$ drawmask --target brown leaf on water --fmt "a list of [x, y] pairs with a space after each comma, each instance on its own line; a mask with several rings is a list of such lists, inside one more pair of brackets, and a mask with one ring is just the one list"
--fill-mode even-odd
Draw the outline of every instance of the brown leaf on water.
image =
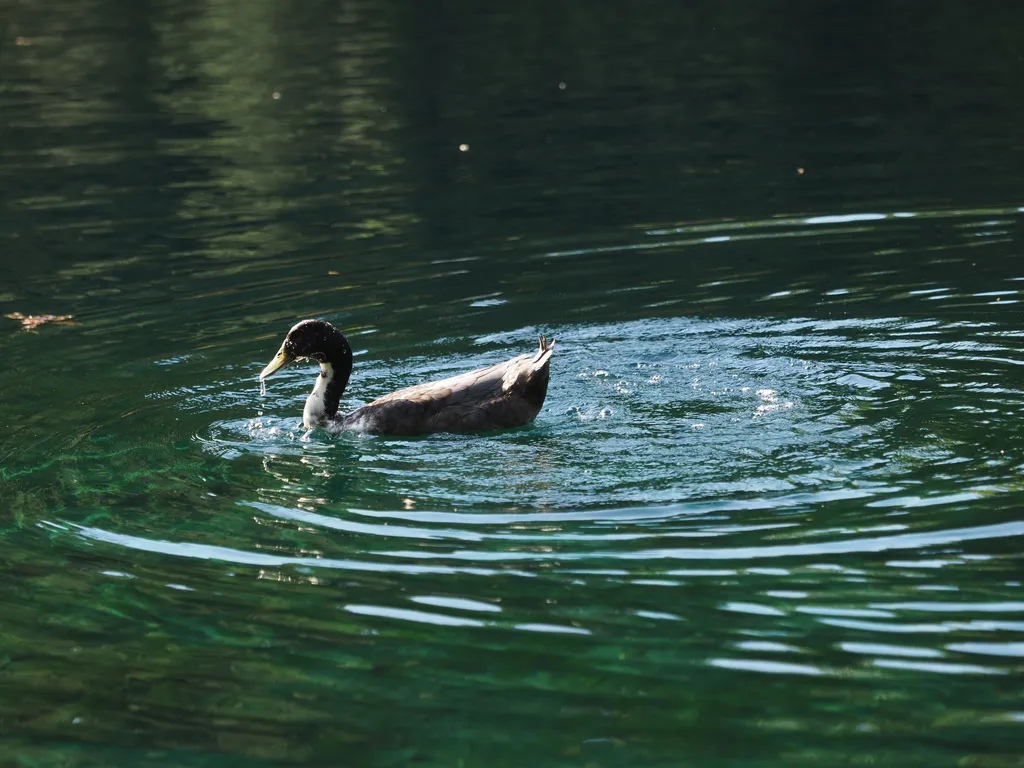
[[20, 321], [23, 330], [29, 331], [34, 330], [40, 326], [46, 324], [75, 325], [72, 321], [73, 315], [54, 315], [50, 314], [38, 315], [25, 315], [19, 312], [15, 312], [4, 315], [6, 318]]

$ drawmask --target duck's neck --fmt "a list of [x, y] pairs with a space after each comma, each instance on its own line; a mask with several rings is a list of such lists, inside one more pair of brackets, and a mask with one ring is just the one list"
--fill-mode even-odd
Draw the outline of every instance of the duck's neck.
[[317, 379], [313, 390], [306, 400], [303, 416], [304, 426], [308, 429], [323, 425], [335, 418], [339, 408], [340, 400], [349, 380], [352, 368], [352, 350], [342, 336], [341, 344], [330, 351], [326, 360], [320, 362], [321, 372]]

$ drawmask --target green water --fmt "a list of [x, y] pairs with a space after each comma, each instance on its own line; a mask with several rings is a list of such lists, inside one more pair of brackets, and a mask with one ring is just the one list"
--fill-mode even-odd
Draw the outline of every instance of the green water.
[[[453, 4], [64, 0], [0, 5], [0, 314], [73, 316], [29, 330], [0, 318], [0, 762], [13, 766], [763, 766], [824, 765], [1019, 766], [1024, 749], [1024, 432], [1024, 190], [1024, 65], [1019, 44], [1024, 8], [888, 3], [652, 3], [613, 12], [576, 3], [525, 7]], [[294, 321], [321, 315], [347, 331], [357, 355], [345, 409], [400, 387], [529, 352], [540, 333], [558, 338], [548, 399], [534, 426], [497, 435], [401, 439], [303, 432], [300, 411], [316, 370], [290, 367], [261, 396], [256, 378]]]

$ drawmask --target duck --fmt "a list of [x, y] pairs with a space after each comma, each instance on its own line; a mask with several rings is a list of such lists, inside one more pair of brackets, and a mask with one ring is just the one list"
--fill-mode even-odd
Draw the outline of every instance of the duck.
[[320, 373], [303, 409], [303, 425], [308, 429], [323, 428], [334, 433], [350, 430], [373, 434], [409, 436], [440, 432], [488, 432], [525, 426], [536, 418], [545, 401], [549, 380], [549, 365], [555, 342], [540, 336], [538, 351], [531, 354], [523, 354], [492, 366], [398, 390], [347, 413], [339, 413], [340, 401], [349, 381], [353, 366], [353, 353], [348, 340], [333, 324], [321, 319], [308, 319], [297, 323], [289, 331], [275, 356], [258, 376], [262, 387], [266, 379], [294, 361], [309, 360], [320, 364]]

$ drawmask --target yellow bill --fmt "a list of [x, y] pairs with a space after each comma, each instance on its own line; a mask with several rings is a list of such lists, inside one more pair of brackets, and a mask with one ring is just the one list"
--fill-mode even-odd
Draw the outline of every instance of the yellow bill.
[[272, 360], [263, 370], [260, 374], [259, 379], [261, 382], [265, 379], [292, 362], [295, 358], [287, 353], [283, 344]]

